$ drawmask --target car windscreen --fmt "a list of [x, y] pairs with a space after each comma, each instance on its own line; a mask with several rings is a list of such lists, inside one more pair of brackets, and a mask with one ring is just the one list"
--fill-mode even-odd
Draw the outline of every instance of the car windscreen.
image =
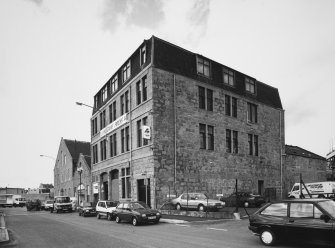
[[117, 202], [106, 202], [106, 204], [108, 208], [111, 207], [116, 207], [117, 206]]
[[195, 199], [200, 200], [206, 200], [207, 198], [205, 194], [196, 194], [195, 197]]
[[318, 203], [321, 207], [327, 211], [330, 215], [332, 215], [333, 218], [335, 218], [335, 202], [331, 200], [327, 201], [323, 201]]
[[136, 203], [138, 202], [132, 204], [132, 206], [133, 209], [147, 209], [151, 207], [149, 207], [144, 203]]
[[51, 201], [46, 201], [46, 204], [52, 204], [54, 202], [50, 200]]
[[70, 202], [70, 198], [68, 197], [63, 197], [61, 198], [56, 198], [56, 203], [69, 203]]

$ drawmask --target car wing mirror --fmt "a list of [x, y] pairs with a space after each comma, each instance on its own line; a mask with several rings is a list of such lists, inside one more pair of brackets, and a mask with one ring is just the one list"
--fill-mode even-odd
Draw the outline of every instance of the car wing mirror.
[[330, 218], [328, 215], [324, 214], [323, 213], [320, 217], [321, 220], [324, 220], [327, 224], [329, 222]]

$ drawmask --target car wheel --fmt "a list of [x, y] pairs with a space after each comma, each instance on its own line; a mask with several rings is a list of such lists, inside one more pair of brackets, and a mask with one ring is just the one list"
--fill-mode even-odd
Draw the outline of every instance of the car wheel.
[[181, 210], [182, 209], [180, 204], [178, 202], [176, 205], [176, 210]]
[[205, 211], [206, 209], [204, 205], [200, 204], [198, 207], [198, 211]]
[[132, 221], [133, 226], [137, 226], [138, 225], [138, 221], [136, 217], [134, 217], [133, 216]]
[[99, 213], [97, 213], [97, 219], [101, 219], [99, 218], [101, 217]]
[[116, 216], [116, 223], [120, 223], [121, 221], [122, 220], [118, 217], [120, 216]]
[[260, 234], [260, 240], [263, 244], [267, 246], [271, 246], [275, 244], [276, 238], [273, 232], [269, 229], [263, 229]]
[[249, 207], [249, 202], [244, 202], [243, 207], [244, 205], [244, 209], [245, 208]]
[[78, 215], [81, 216], [81, 213], [79, 211]]
[[112, 214], [108, 213], [107, 214], [107, 219], [110, 221], [112, 221]]

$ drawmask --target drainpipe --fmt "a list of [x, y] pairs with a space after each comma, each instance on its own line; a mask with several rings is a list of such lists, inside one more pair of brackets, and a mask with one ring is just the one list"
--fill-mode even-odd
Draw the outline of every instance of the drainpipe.
[[176, 172], [177, 154], [177, 150], [176, 152], [177, 146], [177, 132], [176, 115], [176, 85], [175, 74], [173, 74], [173, 78], [174, 94], [174, 191], [176, 195]]

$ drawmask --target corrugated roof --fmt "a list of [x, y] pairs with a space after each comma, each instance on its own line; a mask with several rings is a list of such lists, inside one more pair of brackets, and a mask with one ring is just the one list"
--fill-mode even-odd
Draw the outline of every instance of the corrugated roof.
[[304, 157], [309, 158], [322, 160], [326, 160], [327, 159], [323, 157], [311, 152], [297, 146], [285, 145], [285, 153], [288, 155], [292, 155]]

